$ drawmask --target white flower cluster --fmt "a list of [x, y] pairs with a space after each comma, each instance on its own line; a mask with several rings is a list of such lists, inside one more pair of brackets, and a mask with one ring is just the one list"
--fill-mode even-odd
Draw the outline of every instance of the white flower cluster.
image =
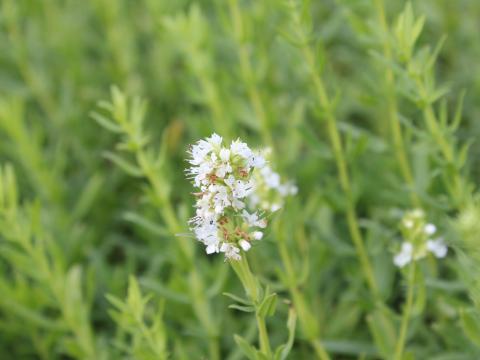
[[442, 237], [433, 238], [437, 231], [436, 225], [430, 223], [426, 223], [425, 218], [425, 213], [421, 210], [417, 209], [406, 214], [402, 221], [402, 231], [406, 239], [401, 246], [400, 252], [395, 255], [393, 260], [395, 265], [399, 267], [403, 267], [413, 261], [418, 260], [426, 256], [428, 252], [432, 253], [436, 258], [443, 258], [447, 255], [448, 249]]
[[194, 233], [197, 239], [205, 244], [207, 254], [221, 252], [225, 254], [226, 259], [237, 260], [241, 259], [240, 250], [247, 251], [251, 248], [251, 241], [262, 239], [263, 233], [259, 230], [266, 227], [267, 223], [265, 219], [261, 217], [257, 211], [251, 212], [246, 211], [245, 200], [255, 191], [255, 183], [252, 177], [253, 172], [266, 167], [266, 161], [262, 155], [253, 151], [244, 143], [239, 140], [233, 141], [228, 148], [223, 146], [223, 138], [216, 134], [193, 145], [189, 151], [190, 157], [189, 162], [191, 166], [187, 171], [188, 176], [192, 178], [195, 187], [200, 190], [196, 194], [196, 215], [190, 221]]
[[[285, 197], [297, 194], [298, 189], [292, 182], [282, 182], [280, 175], [276, 172], [267, 163], [254, 176], [256, 191], [252, 192], [249, 198], [249, 206], [254, 207], [260, 207], [262, 210], [274, 212], [283, 207]], [[271, 152], [271, 149], [265, 149], [262, 153], [267, 159]]]

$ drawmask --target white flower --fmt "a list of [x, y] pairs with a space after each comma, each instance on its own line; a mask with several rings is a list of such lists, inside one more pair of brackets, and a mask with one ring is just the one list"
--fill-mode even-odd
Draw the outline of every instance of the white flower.
[[281, 205], [277, 203], [275, 203], [271, 205], [270, 210], [272, 212], [279, 211], [277, 210], [281, 209]]
[[263, 233], [260, 231], [254, 231], [252, 234], [253, 239], [256, 240], [261, 240], [263, 237]]
[[418, 219], [421, 218], [423, 218], [425, 215], [424, 211], [420, 209], [415, 209], [411, 212], [411, 216]]
[[283, 184], [281, 185], [277, 188], [279, 193], [283, 196], [292, 195], [296, 195], [298, 191], [298, 187], [292, 184], [288, 183], [287, 184]]
[[[282, 183], [280, 175], [274, 171], [266, 162], [260, 169], [258, 176], [254, 177], [255, 183], [255, 191], [251, 192], [248, 202], [252, 209], [258, 206], [259, 204], [262, 209], [274, 212], [283, 207], [284, 202], [284, 198], [290, 195], [295, 195], [298, 191], [297, 187], [292, 182]], [[264, 150], [263, 153], [265, 154], [268, 152]]]
[[213, 133], [210, 138], [207, 138], [207, 141], [211, 144], [217, 146], [221, 145], [223, 139], [222, 138], [222, 137], [215, 133]]
[[204, 140], [200, 140], [197, 144], [193, 145], [190, 152], [191, 156], [191, 159], [189, 160], [190, 164], [194, 165], [198, 165], [202, 163], [205, 159], [212, 149], [212, 145]]
[[251, 167], [262, 168], [266, 163], [264, 157], [259, 154], [252, 153], [248, 158], [247, 163], [249, 167]]
[[290, 184], [290, 194], [292, 195], [296, 195], [298, 192], [298, 187], [296, 185], [292, 184]]
[[443, 258], [447, 255], [448, 249], [444, 242], [443, 238], [439, 238], [435, 240], [431, 240], [427, 241], [427, 249], [431, 252], [438, 258]]
[[219, 156], [221, 160], [221, 162], [218, 166], [216, 172], [216, 176], [223, 178], [225, 177], [227, 173], [231, 173], [232, 171], [233, 170], [229, 160], [230, 156], [230, 152], [228, 149], [222, 148], [220, 151]]
[[198, 222], [197, 227], [194, 229], [196, 237], [201, 241], [203, 241], [208, 238], [218, 238], [217, 235], [218, 231], [216, 221], [216, 219], [212, 218], [211, 219], [207, 219], [206, 218], [204, 222]]
[[228, 162], [230, 159], [230, 150], [225, 148], [222, 148], [219, 153], [219, 155], [220, 159], [224, 162]]
[[235, 181], [235, 177], [233, 175], [229, 175], [228, 177], [224, 179], [225, 184], [229, 186], [231, 189], [234, 185]]
[[261, 169], [261, 173], [264, 179], [266, 185], [271, 188], [278, 188], [280, 185], [280, 175], [272, 170], [268, 165], [266, 166], [265, 166]]
[[212, 219], [203, 223], [198, 225], [194, 230], [196, 238], [200, 241], [206, 245], [206, 251], [208, 255], [215, 252], [219, 252], [220, 241], [218, 237], [218, 230], [216, 225], [216, 221], [212, 218]]
[[248, 251], [251, 247], [251, 246], [250, 242], [246, 241], [245, 239], [241, 239], [239, 242], [239, 244], [244, 251]]
[[232, 190], [232, 194], [234, 198], [242, 199], [249, 195], [249, 194], [253, 192], [254, 188], [254, 182], [251, 180], [246, 181], [238, 179], [236, 179], [233, 175], [229, 175], [224, 181], [230, 188]]
[[230, 150], [233, 155], [237, 155], [243, 157], [241, 158], [247, 159], [251, 157], [252, 155], [252, 150], [244, 143], [237, 139], [231, 143]]
[[222, 243], [220, 250], [221, 252], [225, 253], [225, 257], [228, 259], [235, 260], [240, 260], [241, 258], [240, 253], [239, 255], [240, 250], [239, 248], [229, 243]]
[[429, 235], [433, 235], [436, 231], [436, 226], [433, 224], [429, 223], [425, 225], [424, 230], [425, 234]]
[[231, 203], [228, 192], [226, 187], [221, 185], [212, 185], [209, 187], [209, 191], [212, 195], [213, 193], [213, 198], [214, 212], [217, 214], [221, 214], [225, 208], [229, 206]]
[[252, 192], [254, 188], [254, 184], [253, 181], [249, 180], [250, 181], [235, 180], [231, 187], [233, 197], [241, 199], [246, 197], [247, 196]]
[[207, 245], [206, 248], [206, 252], [207, 254], [218, 253], [219, 251], [219, 242], [214, 242], [212, 241], [211, 243], [209, 242], [204, 243]]
[[401, 250], [398, 254], [395, 255], [393, 260], [395, 265], [400, 268], [403, 267], [412, 261], [413, 255], [413, 246], [412, 244], [408, 242], [404, 242], [402, 245]]
[[205, 245], [207, 254], [224, 252], [226, 259], [237, 260], [241, 258], [240, 251], [248, 251], [251, 247], [250, 239], [261, 240], [263, 233], [254, 229], [266, 227], [266, 221], [260, 218], [256, 212], [250, 214], [244, 210], [245, 206], [245, 199], [255, 192], [255, 184], [252, 174], [264, 166], [266, 162], [263, 156], [251, 150], [248, 145], [238, 140], [232, 142], [229, 148], [222, 146], [223, 139], [220, 135], [214, 134], [208, 138], [199, 141], [190, 148], [189, 152], [190, 156], [188, 160], [191, 166], [186, 170], [187, 176], [193, 179], [193, 185], [201, 191], [194, 193], [197, 197], [195, 206], [197, 214], [189, 221], [196, 238]]
[[411, 229], [413, 227], [414, 223], [412, 220], [408, 219], [404, 219], [403, 223], [406, 228]]
[[233, 198], [232, 201], [232, 207], [236, 210], [241, 210], [245, 208], [245, 203], [242, 201], [236, 198]]
[[263, 219], [259, 219], [257, 212], [250, 214], [245, 210], [242, 212], [242, 215], [247, 224], [252, 227], [256, 227], [265, 228], [266, 226], [266, 221]]
[[433, 240], [430, 237], [437, 232], [437, 227], [433, 224], [427, 222], [425, 213], [420, 208], [407, 212], [402, 220], [403, 229], [402, 230], [403, 235], [406, 240], [402, 245], [401, 251], [394, 257], [394, 261], [395, 265], [402, 267], [412, 261], [415, 261], [424, 258], [430, 252], [438, 258], [442, 258], [446, 256], [448, 249], [441, 237]]
[[210, 218], [213, 217], [214, 213], [211, 208], [210, 204], [211, 200], [211, 195], [213, 195], [209, 193], [205, 193], [197, 200], [196, 207], [196, 212], [197, 218], [204, 219]]
[[257, 191], [255, 191], [251, 193], [248, 198], [250, 206], [253, 208], [255, 208], [259, 205], [260, 201], [261, 200], [259, 195], [258, 195]]
[[215, 175], [220, 178], [224, 178], [226, 175], [228, 173], [232, 171], [232, 168], [230, 164], [228, 163], [221, 163], [217, 168]]
[[207, 176], [213, 171], [214, 167], [212, 162], [205, 160], [202, 163], [197, 166], [190, 169], [187, 173], [192, 176], [194, 177], [194, 182], [196, 187], [200, 187], [202, 184], [206, 184]]

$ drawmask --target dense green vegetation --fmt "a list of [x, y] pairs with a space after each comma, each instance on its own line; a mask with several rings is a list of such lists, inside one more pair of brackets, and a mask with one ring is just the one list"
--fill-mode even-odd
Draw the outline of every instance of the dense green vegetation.
[[[473, 0], [428, 0], [411, 2], [379, 0], [282, 1], [96, 0], [0, 0], [0, 359], [315, 359], [480, 359], [480, 201], [478, 193], [480, 143], [480, 64], [480, 2]], [[248, 252], [248, 262], [260, 290], [254, 297], [245, 284], [245, 264], [234, 264], [238, 277], [221, 254], [208, 255], [189, 230], [188, 219], [194, 215], [192, 187], [184, 172], [189, 145], [216, 132], [228, 142], [239, 137], [253, 147], [271, 147], [271, 165], [285, 179], [293, 180], [299, 189], [270, 220], [264, 238]], [[422, 257], [399, 268], [392, 261], [404, 242], [425, 242], [407, 222], [414, 209], [423, 209], [424, 216], [414, 226], [433, 223], [449, 248], [447, 256], [439, 259], [423, 249]]]

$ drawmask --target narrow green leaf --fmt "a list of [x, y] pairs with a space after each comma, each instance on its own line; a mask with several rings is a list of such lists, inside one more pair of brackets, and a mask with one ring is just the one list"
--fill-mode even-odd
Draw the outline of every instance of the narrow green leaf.
[[256, 349], [252, 346], [242, 337], [236, 334], [235, 333], [234, 338], [234, 339], [237, 345], [238, 345], [242, 352], [248, 359], [253, 360], [257, 360], [258, 358]]
[[396, 327], [393, 320], [391, 315], [386, 310], [376, 309], [372, 314], [368, 316], [367, 321], [375, 342], [380, 353], [383, 357], [388, 358], [393, 352], [395, 347], [396, 339]]
[[224, 291], [223, 295], [226, 296], [235, 301], [241, 303], [245, 305], [253, 305], [253, 304], [250, 300], [242, 298], [238, 296], [231, 293], [225, 292]]
[[464, 89], [460, 94], [457, 104], [455, 112], [452, 123], [450, 125], [450, 130], [454, 131], [457, 129], [461, 122], [462, 118], [464, 99], [466, 94], [466, 92]]
[[260, 305], [258, 311], [259, 316], [264, 317], [271, 316], [274, 314], [276, 306], [277, 298], [276, 292], [271, 294], [267, 296], [266, 296]]
[[472, 138], [465, 142], [467, 143], [462, 145], [459, 151], [457, 162], [456, 166], [460, 169], [465, 165], [468, 158], [468, 154], [471, 146], [474, 144], [475, 140], [476, 139]]
[[379, 356], [374, 344], [352, 340], [324, 340], [323, 343], [327, 351], [338, 354], [351, 355], [356, 357], [361, 356], [366, 356], [374, 358], [378, 358]]
[[140, 168], [119, 156], [111, 152], [104, 152], [103, 156], [114, 163], [128, 174], [134, 177], [141, 177], [144, 175], [143, 174]]
[[99, 125], [110, 131], [114, 133], [122, 133], [123, 129], [119, 126], [110, 120], [106, 117], [102, 115], [97, 112], [90, 112], [90, 117], [94, 119]]
[[295, 333], [297, 316], [295, 310], [290, 307], [287, 322], [288, 335], [288, 339], [286, 343], [277, 348], [275, 355], [275, 359], [282, 360], [286, 360], [293, 346], [295, 338]]
[[462, 327], [466, 336], [474, 343], [478, 346], [480, 346], [480, 316], [472, 309], [461, 309], [460, 314], [460, 318]]
[[432, 92], [428, 98], [427, 102], [431, 104], [435, 102], [442, 97], [447, 94], [450, 90], [448, 86], [444, 85], [436, 89]]
[[108, 301], [119, 310], [124, 311], [126, 307], [125, 303], [118, 298], [110, 294], [106, 294], [105, 296]]
[[232, 304], [228, 306], [231, 309], [240, 310], [238, 311], [247, 312], [254, 312], [255, 310], [256, 309], [252, 306], [243, 306], [235, 304]]
[[443, 35], [438, 42], [433, 51], [430, 55], [428, 59], [425, 67], [427, 71], [428, 70], [430, 69], [434, 66], [440, 52], [446, 40], [446, 35]]
[[137, 213], [128, 211], [123, 214], [123, 217], [125, 220], [135, 224], [151, 232], [152, 234], [160, 236], [169, 236], [170, 234], [165, 227], [157, 224], [141, 215]]

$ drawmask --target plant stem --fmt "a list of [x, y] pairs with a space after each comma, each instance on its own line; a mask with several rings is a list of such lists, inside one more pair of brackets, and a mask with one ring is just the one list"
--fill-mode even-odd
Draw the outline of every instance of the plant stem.
[[[189, 269], [188, 284], [189, 282], [189, 293], [194, 311], [197, 317], [209, 336], [209, 343], [210, 359], [216, 360], [220, 359], [218, 339], [218, 329], [216, 325], [212, 320], [213, 319], [211, 309], [205, 294], [206, 294], [203, 278], [199, 274], [194, 264], [195, 259], [193, 245], [186, 239], [180, 236], [179, 240], [180, 248], [187, 261]], [[164, 191], [165, 187], [155, 171], [153, 165], [149, 162], [148, 158], [142, 149], [138, 149], [136, 154], [138, 163], [142, 171], [153, 189], [159, 203], [159, 209], [170, 233], [174, 234], [179, 232], [181, 228], [168, 194]]]
[[244, 288], [247, 295], [255, 304], [259, 302], [260, 299], [258, 286], [258, 281], [251, 271], [249, 267], [248, 261], [244, 253], [240, 260], [235, 260], [229, 261], [232, 267], [239, 278]]
[[455, 157], [454, 150], [450, 143], [444, 137], [440, 128], [434, 111], [432, 105], [428, 104], [423, 110], [423, 114], [428, 128], [433, 137], [440, 149], [443, 156], [449, 165], [451, 165], [454, 170], [452, 174], [452, 187], [449, 187], [449, 190], [454, 199], [457, 206], [461, 205], [464, 199], [464, 187], [462, 184], [462, 179], [460, 173], [459, 173], [455, 164]]
[[19, 72], [28, 87], [29, 87], [40, 106], [47, 116], [48, 120], [55, 122], [58, 127], [59, 125], [55, 110], [56, 105], [51, 95], [51, 92], [47, 90], [32, 65], [31, 61], [28, 57], [27, 47], [20, 31], [18, 13], [19, 11], [16, 2], [12, 1], [7, 1], [2, 9], [4, 12], [4, 20], [7, 35], [12, 44], [12, 51], [17, 63]]
[[204, 94], [206, 99], [207, 104], [210, 108], [212, 116], [212, 120], [214, 127], [224, 135], [228, 136], [232, 136], [232, 133], [230, 123], [225, 115], [222, 103], [219, 98], [218, 86], [215, 81], [212, 81], [211, 77], [204, 73], [201, 73], [197, 75]]
[[238, 0], [229, 0], [231, 20], [237, 44], [241, 75], [247, 91], [249, 98], [257, 119], [260, 123], [262, 136], [266, 143], [271, 146], [273, 145], [273, 141], [269, 127], [267, 113], [260, 93], [256, 84], [255, 74], [254, 73], [249, 55], [249, 50], [245, 42], [245, 36], [243, 28], [243, 21], [240, 9], [238, 4]]
[[[429, 131], [440, 150], [441, 154], [448, 164], [453, 170], [451, 177], [452, 185], [447, 187], [454, 200], [457, 207], [461, 207], [464, 202], [466, 194], [466, 187], [456, 164], [456, 159], [454, 146], [445, 137], [440, 126], [435, 112], [431, 103], [427, 103], [421, 110], [426, 124]], [[418, 76], [416, 79], [416, 83], [419, 93], [422, 98], [427, 98], [427, 90], [424, 81]]]
[[247, 257], [246, 259], [246, 254], [242, 254], [241, 260], [234, 260], [230, 261], [231, 265], [241, 282], [247, 295], [253, 303], [255, 310], [255, 315], [258, 328], [259, 336], [260, 351], [269, 358], [271, 358], [272, 354], [267, 328], [266, 329], [265, 317], [259, 312], [260, 308], [261, 300], [259, 285], [257, 278], [254, 276], [249, 267]]
[[[399, 164], [402, 175], [409, 188], [411, 201], [415, 207], [420, 207], [421, 203], [415, 190], [415, 184], [411, 170], [406, 150], [398, 113], [397, 101], [394, 88], [395, 88], [395, 78], [392, 70], [387, 66], [385, 70], [385, 78], [388, 118], [389, 118], [390, 130], [393, 140], [395, 155]], [[383, 34], [385, 35], [385, 39], [383, 39], [383, 50], [385, 58], [390, 61], [392, 60], [392, 54], [387, 35], [389, 32], [389, 27], [386, 18], [383, 0], [375, 0], [375, 4]]]
[[298, 277], [296, 276], [291, 257], [286, 245], [285, 240], [279, 231], [277, 238], [277, 243], [282, 262], [285, 270], [288, 283], [287, 286], [291, 295], [294, 306], [304, 333], [309, 342], [316, 354], [318, 359], [323, 360], [330, 360], [329, 356], [322, 344], [318, 339], [319, 334], [319, 330], [311, 309], [308, 305], [306, 301], [303, 293], [299, 290], [297, 282]]
[[257, 311], [256, 315], [256, 319], [259, 333], [259, 337], [260, 349], [267, 357], [271, 357], [272, 354], [268, 335], [267, 328], [266, 330], [265, 318], [261, 316], [260, 316]]
[[316, 354], [319, 359], [324, 360], [330, 360], [330, 358], [323, 345], [320, 340], [316, 339], [310, 342], [313, 347]]
[[315, 56], [310, 46], [307, 38], [300, 25], [300, 21], [296, 12], [294, 12], [294, 19], [298, 26], [298, 34], [302, 39], [300, 46], [304, 57], [310, 72], [316, 95], [319, 103], [324, 113], [324, 117], [326, 121], [328, 135], [334, 155], [341, 187], [346, 197], [347, 202], [346, 207], [346, 213], [349, 231], [353, 242], [357, 252], [364, 277], [371, 292], [375, 299], [379, 299], [379, 294], [377, 285], [372, 268], [359, 227], [347, 166], [342, 143], [339, 132], [336, 125], [337, 122], [333, 113], [332, 104], [325, 89], [322, 79], [317, 69]]
[[408, 327], [409, 322], [411, 314], [413, 302], [413, 296], [415, 272], [415, 262], [412, 262], [409, 269], [408, 273], [407, 286], [407, 294], [406, 303], [404, 307], [403, 312], [400, 331], [398, 341], [396, 345], [394, 360], [401, 360], [405, 344]]

